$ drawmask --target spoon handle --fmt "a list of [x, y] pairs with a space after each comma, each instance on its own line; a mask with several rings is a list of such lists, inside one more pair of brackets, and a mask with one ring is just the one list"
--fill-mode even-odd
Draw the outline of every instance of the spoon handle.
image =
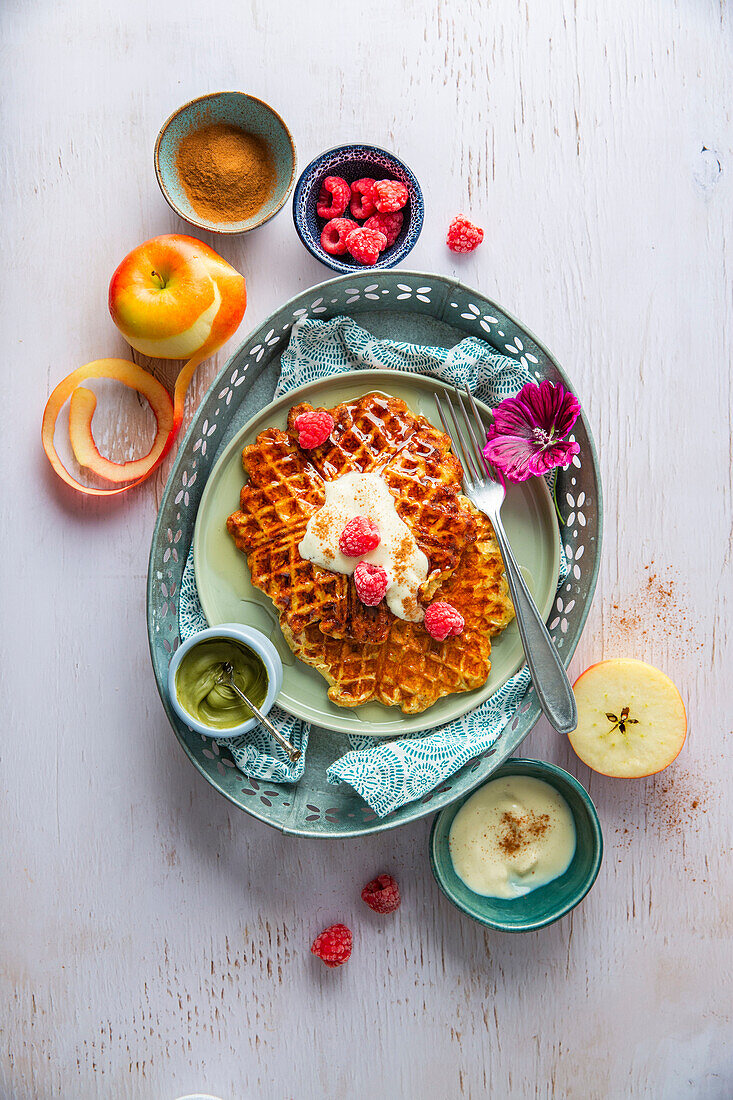
[[301, 756], [301, 751], [295, 748], [276, 728], [270, 721], [251, 701], [238, 687], [230, 676], [226, 682], [246, 704], [250, 709], [255, 717], [270, 734], [273, 738], [284, 750], [292, 762], [297, 762]]

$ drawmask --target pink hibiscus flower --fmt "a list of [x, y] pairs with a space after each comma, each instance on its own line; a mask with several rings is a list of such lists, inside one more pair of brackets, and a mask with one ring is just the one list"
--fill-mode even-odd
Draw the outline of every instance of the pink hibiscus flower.
[[580, 406], [575, 396], [561, 385], [544, 380], [540, 384], [526, 383], [516, 397], [504, 399], [494, 410], [494, 421], [487, 434], [488, 441], [483, 452], [488, 461], [511, 481], [520, 482], [546, 473], [557, 466], [567, 466], [580, 449], [576, 442], [563, 439], [571, 430], [580, 412]]

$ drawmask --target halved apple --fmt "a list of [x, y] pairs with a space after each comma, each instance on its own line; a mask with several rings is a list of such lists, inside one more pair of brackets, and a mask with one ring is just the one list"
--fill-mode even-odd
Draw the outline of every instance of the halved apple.
[[643, 777], [663, 770], [677, 757], [686, 739], [687, 719], [683, 701], [675, 685], [663, 672], [640, 660], [628, 658], [614, 658], [592, 665], [579, 677], [574, 686], [578, 712], [578, 726], [568, 737], [577, 756], [594, 771], [611, 777]]

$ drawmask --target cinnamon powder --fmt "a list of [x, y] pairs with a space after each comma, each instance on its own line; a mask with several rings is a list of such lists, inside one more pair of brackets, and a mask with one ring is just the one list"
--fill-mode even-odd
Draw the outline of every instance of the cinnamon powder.
[[227, 123], [214, 123], [193, 131], [181, 139], [176, 158], [176, 165], [184, 190], [195, 212], [209, 221], [234, 222], [249, 219], [259, 211], [271, 196], [276, 182], [276, 174], [273, 156], [265, 141], [260, 137]]
[[538, 840], [545, 835], [550, 827], [550, 816], [546, 814], [537, 815], [530, 811], [520, 816], [516, 815], [510, 811], [505, 811], [502, 816], [500, 823], [504, 830], [499, 839], [499, 848], [508, 855], [513, 855], [530, 846], [534, 840]]

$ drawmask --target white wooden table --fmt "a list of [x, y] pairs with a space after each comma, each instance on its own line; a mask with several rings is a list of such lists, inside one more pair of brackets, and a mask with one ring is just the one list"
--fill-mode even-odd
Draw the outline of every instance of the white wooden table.
[[[722, 1098], [732, 1096], [730, 740], [731, 736], [731, 262], [733, 182], [731, 13], [723, 0], [618, 0], [613, 4], [576, 4], [568, 0], [398, 0], [382, 5], [330, 0], [159, 0], [157, 4], [6, 0], [2, 7], [3, 334], [2, 489], [3, 728], [0, 812], [4, 881], [0, 921], [0, 1096], [5, 1100], [169, 1099], [198, 1089], [229, 1100], [366, 1096], [397, 1098]], [[159, 196], [151, 154], [159, 125], [176, 106], [198, 93], [240, 87], [271, 102], [291, 125], [302, 165], [327, 146], [360, 138], [392, 148], [412, 165], [424, 187], [428, 216], [410, 267], [459, 275], [523, 319], [550, 347], [572, 376], [598, 440], [606, 497], [606, 537], [599, 589], [572, 671], [610, 655], [635, 655], [659, 664], [679, 683], [691, 715], [689, 740], [676, 765], [657, 777], [629, 783], [592, 776], [542, 721], [523, 748], [567, 767], [589, 787], [602, 819], [607, 851], [596, 887], [575, 914], [543, 932], [522, 937], [488, 933], [453, 910], [433, 884], [425, 852], [429, 821], [352, 843], [288, 840], [232, 808], [194, 772], [169, 730], [148, 663], [144, 600], [147, 550], [165, 475], [116, 502], [83, 500], [56, 482], [39, 447], [40, 414], [51, 386], [78, 364], [127, 351], [106, 312], [109, 274], [129, 248], [159, 232], [186, 231]], [[216, 245], [248, 277], [249, 305], [241, 336], [283, 300], [329, 274], [302, 250], [287, 208], [260, 233]], [[336, 918], [353, 926], [357, 943], [348, 967], [329, 973], [308, 954], [312, 936]], [[399, 877], [405, 901], [395, 920], [373, 918], [358, 899], [362, 883], [384, 868]], [[446, 223], [461, 210], [486, 228], [485, 244], [471, 257], [455, 258], [443, 245]], [[116, 456], [138, 441], [141, 411], [133, 400], [99, 429]], [[232, 345], [200, 371], [192, 396], [197, 402]]]

